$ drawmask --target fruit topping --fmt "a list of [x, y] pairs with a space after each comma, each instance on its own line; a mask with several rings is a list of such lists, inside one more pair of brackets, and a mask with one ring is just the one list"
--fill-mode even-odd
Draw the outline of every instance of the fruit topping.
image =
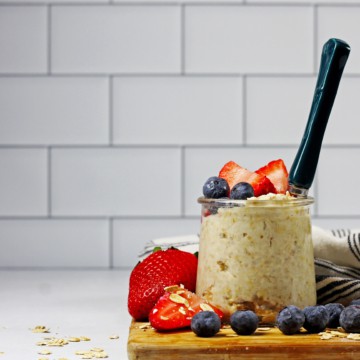
[[128, 302], [128, 310], [131, 316], [137, 320], [147, 320], [150, 311], [158, 300], [165, 292], [164, 287], [175, 284], [182, 284], [191, 291], [195, 291], [197, 267], [197, 257], [190, 253], [172, 248], [170, 249], [157, 251], [151, 254], [141, 262], [136, 265], [130, 276]]
[[252, 186], [249, 183], [245, 182], [240, 182], [233, 187], [230, 194], [230, 198], [233, 199], [244, 200], [250, 197], [253, 197], [254, 195], [254, 190]]
[[229, 185], [228, 184], [226, 180], [219, 177], [213, 176], [208, 179], [205, 183], [203, 187], [203, 193], [205, 197], [210, 198], [219, 199], [217, 198], [227, 197], [230, 191]]
[[341, 312], [340, 319], [339, 318], [340, 325], [346, 332], [351, 333], [360, 333], [360, 306], [358, 305], [351, 305], [347, 307]]
[[336, 328], [340, 326], [339, 321], [339, 319], [341, 312], [344, 310], [345, 306], [339, 303], [329, 303], [325, 305], [325, 307], [329, 315], [329, 320], [327, 324], [327, 327], [330, 328]]
[[303, 311], [297, 307], [293, 305], [289, 305], [283, 309], [278, 313], [276, 321], [276, 325], [281, 332], [286, 335], [292, 335], [299, 332], [305, 321], [305, 316]]
[[234, 312], [230, 317], [230, 325], [233, 330], [239, 335], [249, 335], [253, 334], [256, 330], [258, 326], [259, 320], [258, 316], [252, 311], [250, 310], [241, 310]]
[[204, 311], [214, 311], [221, 319], [223, 315], [222, 311], [218, 309], [205, 300], [194, 293], [180, 286], [175, 285], [165, 288], [166, 292], [157, 302], [149, 314], [149, 319], [151, 326], [160, 331], [178, 329], [191, 326], [191, 321], [195, 314]]
[[195, 314], [191, 321], [191, 329], [194, 333], [200, 337], [211, 337], [218, 333], [221, 327], [221, 320], [219, 316], [215, 312], [211, 311], [202, 311], [196, 314]]
[[285, 194], [289, 187], [288, 180], [288, 172], [284, 163], [282, 159], [278, 159], [270, 162], [256, 171], [257, 174], [265, 176], [269, 179], [276, 189], [276, 193]]
[[324, 331], [326, 327], [329, 320], [329, 315], [327, 311], [325, 306], [321, 305], [316, 305], [318, 306], [309, 306], [304, 308], [305, 321], [303, 327], [310, 333], [318, 333]]
[[253, 187], [254, 191], [254, 196], [258, 196], [266, 194], [271, 192], [275, 193], [276, 191], [274, 186], [268, 178], [255, 172], [252, 172], [240, 166], [233, 161], [230, 161], [223, 166], [219, 173], [219, 177], [225, 179], [229, 185], [230, 190], [238, 183], [243, 182], [247, 182]]

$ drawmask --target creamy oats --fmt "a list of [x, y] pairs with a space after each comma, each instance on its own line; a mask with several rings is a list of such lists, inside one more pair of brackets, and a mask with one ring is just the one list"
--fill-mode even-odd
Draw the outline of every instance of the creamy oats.
[[260, 317], [262, 323], [274, 323], [276, 315], [282, 307], [292, 304], [301, 308], [316, 304], [316, 292], [313, 248], [311, 236], [311, 222], [308, 208], [313, 199], [295, 199], [288, 194], [284, 195], [269, 194], [261, 197], [245, 200], [215, 200], [200, 198], [199, 201], [202, 205], [202, 223], [200, 237], [199, 260], [196, 293], [224, 311], [226, 320], [235, 310], [248, 309], [255, 311]]

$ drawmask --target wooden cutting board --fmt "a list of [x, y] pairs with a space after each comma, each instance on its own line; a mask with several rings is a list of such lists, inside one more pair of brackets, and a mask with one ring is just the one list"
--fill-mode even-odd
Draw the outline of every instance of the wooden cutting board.
[[326, 360], [331, 359], [360, 359], [360, 341], [352, 340], [345, 338], [333, 337], [328, 340], [321, 340], [320, 335], [303, 333], [289, 336], [284, 335], [276, 328], [257, 330], [252, 336], [238, 336], [229, 328], [223, 329], [212, 338], [199, 338], [190, 330], [177, 331], [164, 333], [157, 332], [145, 323], [137, 322], [131, 323], [128, 341], [128, 356], [130, 360], [155, 360], [183, 360], [244, 359], [277, 359], [281, 358]]

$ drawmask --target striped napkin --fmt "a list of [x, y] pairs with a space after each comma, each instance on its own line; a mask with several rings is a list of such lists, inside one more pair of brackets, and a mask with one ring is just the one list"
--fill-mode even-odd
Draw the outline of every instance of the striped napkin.
[[317, 288], [317, 298], [319, 304], [324, 304], [332, 302], [337, 302], [348, 305], [351, 300], [360, 298], [360, 229], [348, 229], [326, 230], [313, 226], [312, 230], [313, 238], [315, 262], [315, 268]]
[[[356, 230], [345, 229], [325, 230], [313, 225], [312, 233], [314, 248], [315, 266], [318, 304], [324, 304], [332, 302], [338, 302], [347, 305], [354, 299], [360, 299], [360, 229]], [[139, 258], [142, 259], [151, 253], [156, 246], [160, 247], [164, 249], [174, 247], [194, 253], [198, 251], [199, 245], [199, 240], [198, 235], [188, 235], [182, 236], [170, 237], [155, 239], [147, 243], [145, 247], [139, 255]]]

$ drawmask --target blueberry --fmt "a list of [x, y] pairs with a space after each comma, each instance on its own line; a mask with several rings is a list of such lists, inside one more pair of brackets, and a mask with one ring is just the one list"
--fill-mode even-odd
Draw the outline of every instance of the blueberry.
[[345, 306], [339, 303], [328, 303], [330, 304], [326, 304], [325, 307], [329, 315], [329, 320], [327, 324], [327, 327], [331, 328], [335, 328], [339, 327], [339, 319], [341, 312], [344, 310]]
[[216, 199], [228, 196], [229, 190], [230, 192], [229, 186], [226, 180], [215, 176], [213, 176], [208, 179], [203, 186], [203, 193], [205, 197], [210, 198], [214, 198]]
[[293, 305], [289, 305], [280, 311], [277, 316], [276, 321], [276, 325], [283, 334], [287, 335], [291, 335], [296, 333], [300, 330], [303, 325], [305, 320], [305, 316], [302, 310], [297, 307]]
[[241, 182], [233, 186], [231, 191], [230, 196], [231, 199], [244, 200], [250, 197], [253, 197], [254, 195], [254, 190], [250, 183], [245, 182]]
[[304, 308], [305, 321], [303, 327], [310, 333], [317, 333], [323, 331], [326, 327], [329, 320], [329, 315], [325, 306], [321, 305], [316, 305], [318, 306], [309, 306]]
[[360, 298], [358, 299], [356, 299], [352, 300], [350, 304], [348, 305], [360, 305]]
[[215, 312], [211, 311], [201, 311], [193, 316], [191, 323], [191, 329], [194, 333], [200, 337], [211, 337], [215, 335], [220, 330], [221, 326], [221, 321], [219, 316]]
[[232, 314], [230, 318], [230, 325], [233, 330], [239, 335], [250, 335], [255, 332], [258, 326], [259, 321], [258, 317], [253, 311], [249, 310], [245, 310], [241, 311], [237, 311]]
[[351, 333], [349, 332], [356, 333], [360, 333], [360, 306], [358, 305], [350, 305], [343, 310], [340, 316], [340, 325], [346, 332]]

